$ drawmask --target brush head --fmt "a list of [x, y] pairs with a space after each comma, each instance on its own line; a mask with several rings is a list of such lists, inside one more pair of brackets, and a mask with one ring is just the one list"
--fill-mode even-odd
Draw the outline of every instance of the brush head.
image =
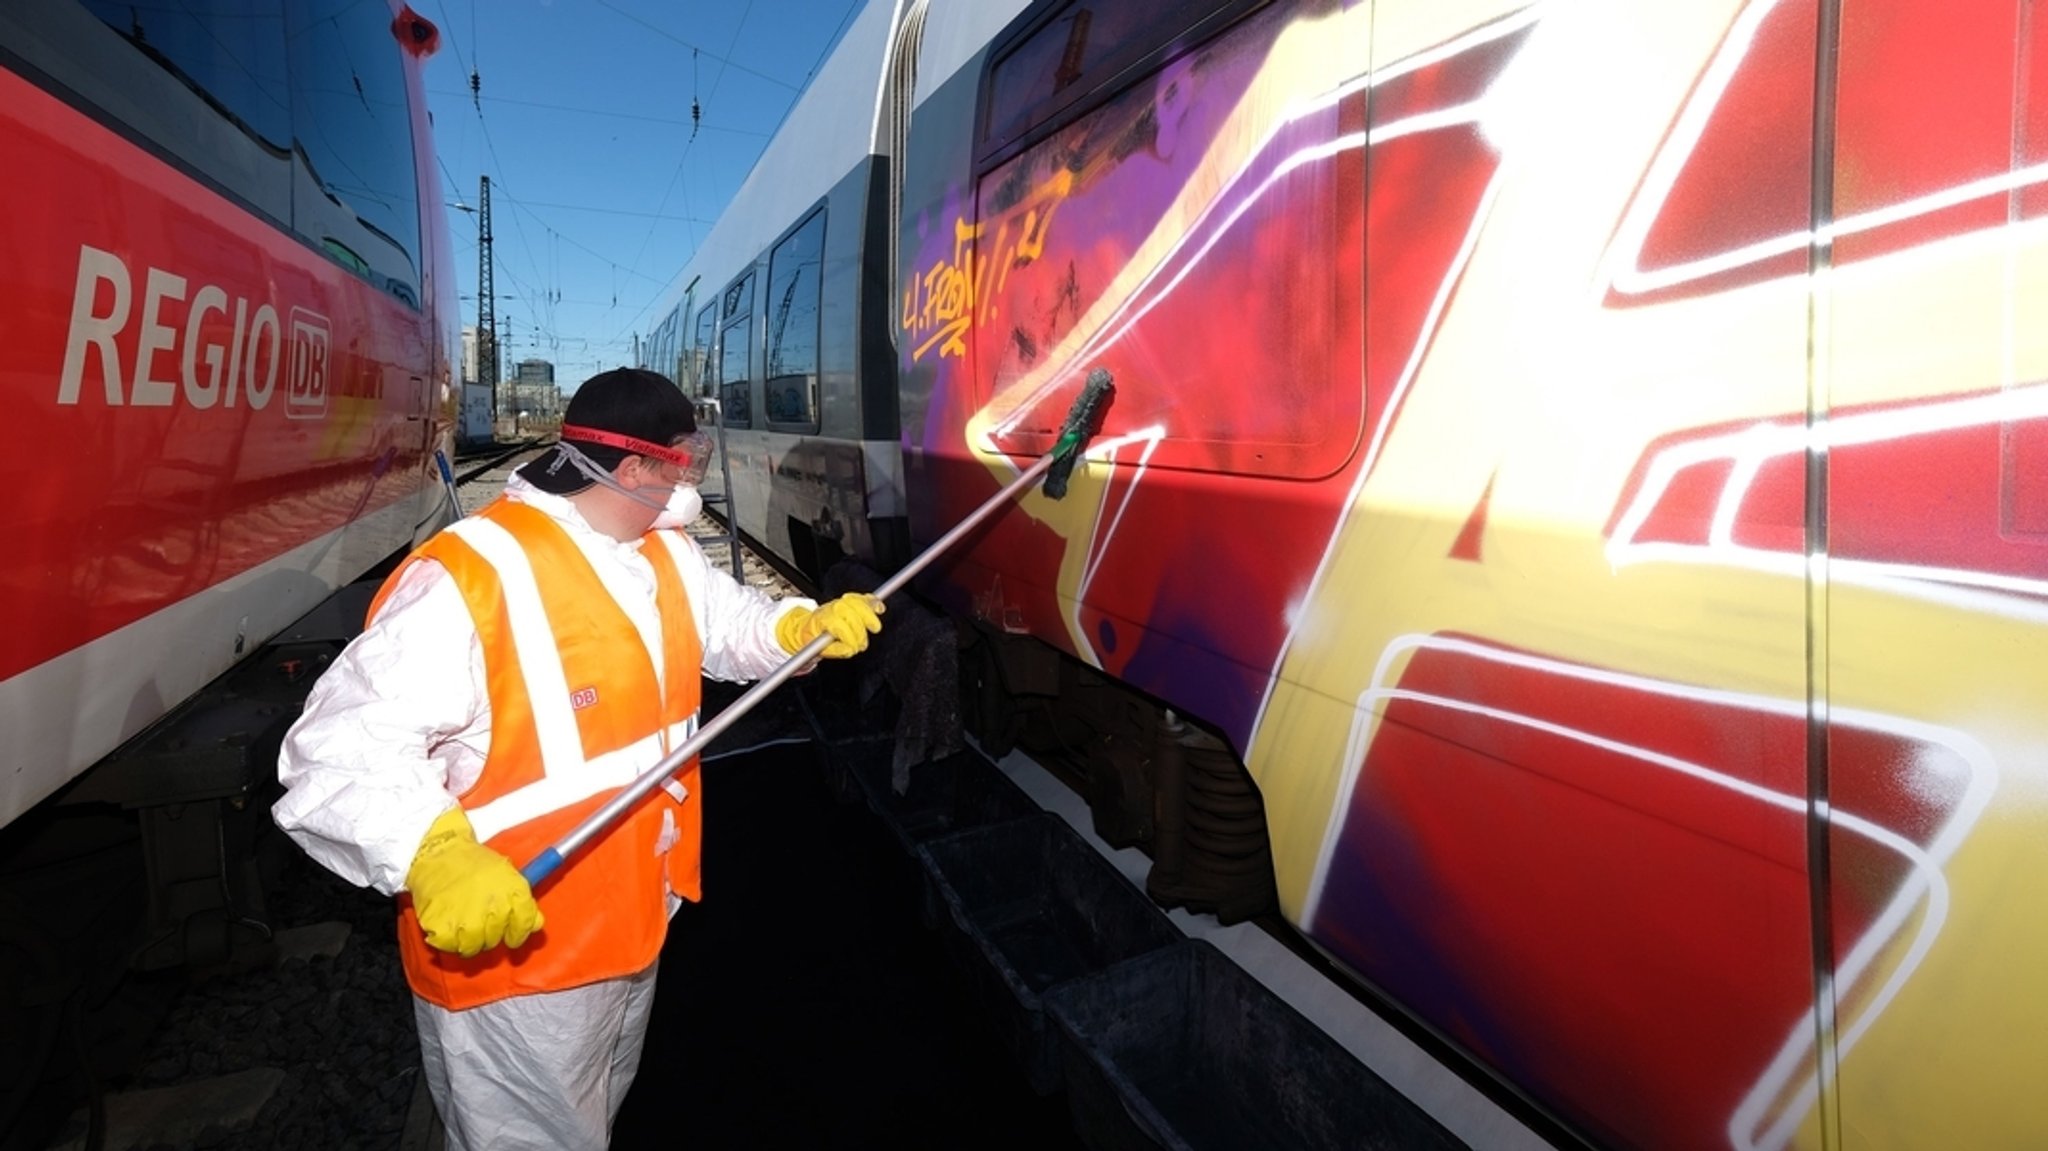
[[1062, 426], [1051, 452], [1053, 461], [1047, 472], [1042, 489], [1047, 497], [1056, 500], [1064, 497], [1073, 468], [1087, 440], [1099, 430], [1103, 413], [1114, 394], [1114, 386], [1109, 372], [1099, 367], [1091, 370], [1076, 401]]

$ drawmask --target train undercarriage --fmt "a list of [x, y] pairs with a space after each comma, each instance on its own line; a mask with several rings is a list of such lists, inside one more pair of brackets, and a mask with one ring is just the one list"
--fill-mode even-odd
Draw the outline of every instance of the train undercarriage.
[[1277, 911], [1273, 864], [1263, 805], [1258, 789], [1229, 745], [1197, 723], [1033, 639], [1005, 634], [983, 623], [965, 633], [962, 649], [963, 723], [992, 759], [1019, 748], [1061, 774], [1088, 801], [1095, 833], [1114, 848], [1139, 847], [1153, 858], [1146, 893], [1161, 906], [1211, 914], [1228, 925]]

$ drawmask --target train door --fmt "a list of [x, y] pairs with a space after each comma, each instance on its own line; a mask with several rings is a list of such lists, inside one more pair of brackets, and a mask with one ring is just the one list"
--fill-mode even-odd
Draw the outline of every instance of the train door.
[[[703, 486], [707, 506], [716, 507], [728, 499], [729, 485], [724, 481], [729, 469], [729, 450], [726, 434], [727, 420], [720, 388], [720, 360], [718, 320], [722, 293], [715, 292], [696, 314], [693, 335], [693, 353], [696, 365], [694, 397], [704, 402], [699, 411], [708, 412], [716, 422], [714, 430], [722, 465], [706, 475]], [[729, 504], [718, 513], [729, 516]]]
[[[728, 284], [718, 299], [718, 384], [726, 450], [744, 454], [760, 447], [761, 440], [749, 432], [757, 425], [754, 409], [754, 352], [756, 340], [755, 273], [751, 267]], [[739, 469], [742, 479], [726, 494], [725, 510], [732, 528], [757, 533], [766, 516], [765, 508], [772, 482], [764, 475], [756, 488], [743, 469]]]
[[[909, 157], [910, 132], [917, 79], [918, 62], [929, 0], [911, 0], [901, 17], [891, 41], [883, 106], [885, 129], [879, 136], [887, 149], [888, 176], [886, 212], [888, 287], [887, 299], [892, 302], [897, 298], [900, 280], [901, 227], [905, 175]], [[891, 324], [890, 339], [896, 341], [899, 328]]]
[[686, 397], [696, 397], [700, 364], [694, 353], [694, 336], [691, 317], [694, 300], [694, 289], [687, 291], [676, 312], [674, 337], [671, 349], [671, 357], [663, 369]]
[[[1269, 667], [1287, 630], [1287, 608], [1339, 510], [1362, 443], [1363, 85], [1346, 83], [1363, 67], [1364, 5], [1324, 0], [1270, 4], [1215, 1], [1201, 4], [1038, 4], [991, 46], [974, 123], [967, 193], [905, 222], [900, 342], [907, 418], [921, 422], [927, 458], [908, 457], [923, 490], [913, 516], [952, 523], [1051, 442], [1090, 369], [1115, 376], [1118, 440], [1097, 445], [1119, 465], [1065, 508], [1032, 508], [978, 538], [953, 574], [960, 599], [1057, 644], [1241, 737], [1258, 703], [1251, 681]], [[1205, 614], [1193, 633], [1151, 626], [1186, 609], [1191, 571], [1238, 597], [1238, 611]], [[1239, 530], [1258, 533], [1260, 548], [1217, 549], [1212, 542]], [[925, 379], [933, 400], [919, 411]]]
[[747, 428], [753, 426], [752, 395], [753, 367], [754, 273], [751, 268], [725, 288], [720, 308], [720, 393], [728, 427]]
[[1384, 0], [1372, 4], [1364, 264], [1368, 453], [1344, 520], [1329, 537], [1247, 756], [1266, 798], [1283, 906], [1326, 951], [1600, 1144], [1622, 1147], [1749, 1149], [1805, 1121], [1820, 1075], [1810, 1043], [1815, 987], [1812, 848], [1825, 799], [1810, 792], [1809, 600], [1804, 565], [1760, 556], [1758, 539], [1804, 545], [1806, 474], [1796, 467], [1751, 522], [1732, 523], [1759, 442], [1802, 437], [1809, 386], [1808, 225], [1813, 177], [1815, 5], [1741, 3], [1454, 7]]
[[699, 398], [717, 398], [717, 366], [715, 353], [717, 332], [717, 303], [708, 303], [697, 313], [691, 347], [690, 395]]
[[2039, 796], [2048, 721], [2048, 370], [2048, 10], [2012, 0], [1839, 0], [1828, 205], [1829, 274], [1820, 301], [1813, 422], [1823, 447], [1825, 563], [1815, 565], [1815, 674], [1831, 716], [1821, 769], [1829, 811], [1824, 913], [1830, 966], [1822, 1041], [1835, 1065], [1841, 1147], [2048, 1146], [2048, 1099], [2040, 1092], [2040, 1036], [2048, 1031], [2048, 827]]

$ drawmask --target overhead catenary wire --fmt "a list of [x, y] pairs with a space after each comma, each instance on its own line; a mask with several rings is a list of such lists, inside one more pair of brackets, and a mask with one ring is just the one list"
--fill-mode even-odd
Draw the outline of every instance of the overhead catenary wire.
[[[501, 253], [493, 252], [493, 267], [530, 303], [533, 347], [558, 350], [562, 347], [561, 317], [557, 306], [563, 302], [559, 245], [565, 242], [618, 270], [617, 261], [565, 235], [520, 198], [512, 195], [504, 179], [504, 166], [482, 106], [481, 85], [481, 53], [475, 45], [476, 13], [472, 4], [472, 47], [467, 59], [455, 37], [448, 35], [445, 0], [436, 0], [444, 20], [444, 38], [457, 62], [472, 78], [472, 103], [494, 175], [495, 192], [513, 206], [512, 223], [532, 276], [531, 280], [514, 272]], [[522, 217], [531, 215], [551, 240], [546, 268], [536, 256]], [[436, 156], [452, 189], [462, 186], [447, 169], [445, 158]], [[519, 333], [515, 326], [500, 343], [508, 348]], [[616, 302], [608, 305], [592, 304], [616, 311]], [[575, 210], [574, 206], [562, 205], [563, 210]], [[652, 276], [650, 282], [662, 282]]]
[[[665, 287], [667, 280], [648, 274], [627, 269], [607, 255], [576, 240], [571, 236], [552, 227], [548, 220], [532, 209], [537, 206], [563, 210], [638, 217], [645, 217], [651, 214], [618, 209], [540, 201], [526, 201], [511, 196], [498, 189], [498, 197], [516, 210], [526, 212], [541, 226], [549, 229], [555, 239], [589, 255], [607, 265], [615, 275], [624, 273]], [[457, 200], [447, 202], [446, 206], [454, 207], [465, 212], [474, 210], [470, 206]], [[458, 235], [455, 240], [473, 249], [477, 246], [475, 242]], [[683, 217], [658, 217], [666, 220], [681, 221]], [[506, 271], [507, 278], [513, 278], [511, 273]]]
[[[437, 9], [441, 15], [440, 28], [442, 42], [447, 44], [454, 55], [461, 71], [465, 74], [469, 74], [471, 70], [452, 34], [452, 24], [448, 17], [445, 3], [441, 0], [436, 0]], [[474, 12], [472, 8], [472, 34], [474, 31]]]
[[[792, 94], [773, 128], [766, 134], [771, 140], [793, 112], [802, 95], [844, 33], [853, 16], [860, 8], [864, 0], [850, 0], [832, 34], [828, 37], [810, 68], [806, 72], [801, 82], [792, 90]], [[614, 336], [612, 342], [621, 341], [631, 334], [631, 326], [655, 304], [667, 290], [668, 282], [663, 280], [664, 287], [645, 301], [626, 322], [626, 327]], [[697, 243], [693, 224], [704, 222], [688, 216], [687, 192], [685, 189], [685, 214], [692, 227], [690, 235], [690, 249], [693, 254]], [[677, 172], [679, 176], [690, 145], [686, 144], [684, 156], [679, 157]], [[636, 254], [634, 265], [636, 270], [639, 258]], [[744, 25], [745, 16], [744, 12], [741, 21]], [[694, 105], [694, 87], [693, 83], [693, 109]], [[667, 203], [664, 196], [663, 207]], [[643, 240], [643, 253], [646, 244]], [[650, 228], [649, 237], [653, 234]]]
[[[693, 121], [633, 112], [624, 112], [492, 95], [482, 97], [483, 102], [549, 110], [581, 115], [621, 119], [680, 127], [693, 127]], [[705, 123], [701, 125], [703, 131], [761, 138], [768, 138], [770, 132]], [[429, 94], [441, 96], [461, 95], [436, 89]]]
[[[531, 209], [530, 203], [508, 196], [502, 196], [514, 209], [532, 215], [540, 226], [548, 230], [551, 240], [577, 249], [605, 263], [614, 274], [610, 301], [570, 299], [564, 296], [559, 287], [536, 288], [522, 280], [500, 261], [497, 265], [500, 273], [527, 297], [534, 300], [551, 299], [552, 304], [604, 308], [608, 313], [617, 309], [617, 276], [621, 273], [664, 286], [665, 280], [620, 266], [617, 262], [552, 227], [547, 220]], [[566, 343], [590, 346], [595, 342], [588, 338], [562, 336], [559, 315], [550, 308], [547, 321], [541, 325], [545, 334], [544, 341], [551, 349], [559, 350]], [[623, 346], [615, 340], [597, 346], [601, 349]], [[578, 210], [575, 205], [561, 205], [569, 210]], [[494, 183], [494, 192], [501, 192]]]
[[[476, 116], [493, 169], [498, 175], [493, 179], [502, 189], [504, 166], [498, 154], [489, 124], [484, 116], [480, 98], [476, 102]], [[518, 214], [514, 213], [511, 217], [515, 233], [537, 280], [545, 279]], [[472, 44], [470, 72], [473, 92], [480, 93], [481, 53], [475, 38], [475, 13], [472, 5]], [[444, 37], [448, 40], [460, 64], [462, 59], [459, 49], [455, 48], [452, 37]], [[494, 264], [502, 271], [507, 271], [494, 257]], [[532, 289], [523, 287], [522, 291], [531, 293]]]
[[[656, 210], [658, 214], [665, 209], [668, 199], [682, 183], [681, 179], [690, 152], [695, 142], [694, 133], [692, 139], [685, 143], [670, 181]], [[735, 48], [754, 4], [749, 0], [735, 26], [732, 43]], [[655, 230], [652, 224], [629, 266], [637, 269]], [[709, 95], [715, 97], [728, 68], [732, 66], [729, 61], [721, 60], [721, 69], [714, 77]], [[687, 225], [690, 246], [693, 252], [697, 242], [694, 225]], [[683, 186], [683, 202], [685, 217], [690, 215], [687, 187]], [[778, 85], [785, 87], [790, 86], [777, 80]], [[696, 106], [693, 92], [693, 108]]]
[[[606, 0], [594, 0], [597, 4], [618, 14], [665, 38], [689, 48], [694, 52], [700, 52], [727, 68], [757, 77], [779, 87], [797, 91], [799, 87], [790, 84], [786, 81], [732, 61], [729, 56], [732, 49], [728, 49], [728, 56], [720, 56], [704, 51], [700, 46]], [[742, 26], [747, 16], [743, 14], [741, 18]], [[737, 47], [737, 31], [733, 45]]]
[[[861, 5], [855, 0], [845, 9], [812, 66], [794, 80], [735, 61], [733, 51], [748, 42], [752, 3], [743, 5], [723, 52], [664, 28], [660, 11], [635, 12], [627, 0], [598, 0], [598, 6], [632, 24], [631, 36], [654, 37], [690, 48], [693, 53], [692, 116], [664, 115], [659, 103], [630, 111], [609, 111], [590, 99], [533, 99], [484, 91], [481, 27], [485, 17], [498, 15], [472, 3], [468, 36], [452, 35], [451, 0], [435, 0], [435, 12], [441, 16], [447, 62], [460, 67], [464, 82], [435, 84], [432, 94], [470, 102], [472, 112], [453, 116], [443, 104], [443, 125], [464, 125], [474, 115], [482, 141], [482, 153], [441, 150], [435, 159], [461, 209], [470, 205], [452, 168], [469, 166], [466, 157], [480, 159], [492, 178], [494, 198], [510, 204], [515, 246], [494, 251], [492, 264], [524, 301], [512, 332], [523, 345], [560, 349], [575, 344], [571, 333], [589, 321], [573, 309], [597, 306], [604, 328], [581, 338], [597, 357], [611, 358], [627, 348], [630, 334], [671, 283], [675, 253], [666, 239], [659, 250], [662, 267], [650, 273], [644, 264], [666, 226], [685, 225], [681, 254], [685, 261], [714, 221], [695, 216], [690, 205], [707, 187], [689, 188], [691, 178], [701, 181], [693, 139], [714, 134], [768, 139], [773, 133], [731, 123], [732, 115], [751, 116], [757, 104], [772, 106], [773, 97], [736, 102], [734, 85], [724, 82], [728, 70], [751, 76], [789, 94], [781, 119], [785, 119]], [[534, 200], [516, 193], [535, 184], [532, 177], [522, 180], [509, 171], [495, 138], [510, 124], [525, 122], [507, 106], [585, 117], [605, 117], [676, 128], [688, 121], [692, 128], [653, 212], [640, 205], [583, 204], [578, 196]], [[605, 232], [597, 221], [568, 219], [573, 226], [562, 228], [563, 214], [571, 212], [649, 221], [627, 261], [605, 251], [615, 245], [587, 240]], [[706, 59], [718, 68], [700, 92], [695, 82]], [[531, 231], [540, 227], [547, 243], [534, 245]], [[635, 281], [649, 294], [640, 301], [633, 301]], [[589, 284], [592, 273], [607, 276], [609, 284]], [[584, 256], [602, 263], [602, 273], [583, 262]], [[609, 130], [622, 139], [629, 129], [614, 127]], [[714, 136], [709, 147], [723, 146]], [[493, 58], [506, 64], [503, 52]], [[454, 140], [462, 144], [459, 126]]]
[[[668, 185], [656, 209], [657, 214], [665, 209], [669, 198], [677, 189], [695, 141], [694, 137], [685, 142]], [[613, 335], [607, 344], [618, 344], [631, 333], [633, 326], [660, 298], [665, 288], [653, 294], [625, 321], [624, 327]], [[637, 270], [655, 231], [655, 225], [651, 224], [629, 267]], [[752, 4], [750, 0], [742, 12], [733, 35], [733, 43], [735, 47], [751, 13]], [[686, 224], [689, 252], [694, 253], [698, 241], [694, 224]], [[721, 69], [714, 78], [710, 95], [714, 97], [725, 74], [725, 62], [721, 61]], [[683, 189], [683, 206], [685, 218], [691, 216], [688, 199], [688, 193], [686, 185]]]
[[576, 212], [582, 212], [676, 222], [706, 223], [715, 222], [701, 218], [659, 214], [650, 212], [627, 209], [536, 200], [525, 200], [524, 204], [531, 207], [543, 207]]
[[807, 87], [845, 31], [849, 22], [864, 0], [851, 0], [831, 36], [828, 37], [817, 58], [804, 77], [798, 95], [792, 98], [777, 125], [778, 130], [800, 97], [802, 89]]
[[[557, 231], [553, 233], [559, 241], [579, 250], [603, 262], [615, 273], [623, 273], [658, 283], [666, 283], [653, 276], [625, 268], [609, 257], [577, 241], [566, 234]], [[540, 201], [540, 206], [558, 207], [565, 210], [605, 212], [610, 214], [635, 215], [640, 213], [613, 212], [607, 209], [582, 208], [572, 205], [549, 204]], [[532, 213], [529, 206], [514, 200], [513, 204], [518, 210], [526, 211], [545, 226], [545, 221], [536, 213]]]
[[462, 193], [459, 184], [448, 169], [445, 160], [436, 149], [436, 158], [443, 175], [447, 179], [450, 191], [457, 197], [455, 206], [466, 213], [474, 210], [471, 206], [461, 200]]

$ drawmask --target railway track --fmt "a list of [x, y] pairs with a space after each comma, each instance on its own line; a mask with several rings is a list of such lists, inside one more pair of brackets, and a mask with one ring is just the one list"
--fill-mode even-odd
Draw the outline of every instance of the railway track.
[[508, 445], [495, 444], [467, 453], [458, 453], [455, 462], [462, 469], [454, 475], [458, 487], [500, 469], [509, 471], [526, 457], [553, 441], [530, 438]]

